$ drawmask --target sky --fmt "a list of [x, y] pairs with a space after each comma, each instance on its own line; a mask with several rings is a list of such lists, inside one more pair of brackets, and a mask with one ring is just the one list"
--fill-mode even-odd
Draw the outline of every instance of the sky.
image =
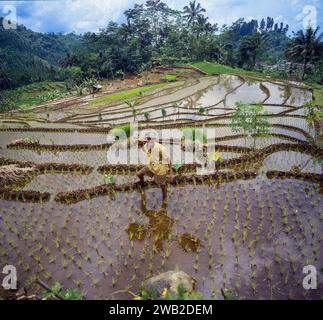
[[[30, 29], [40, 32], [55, 32], [70, 33], [68, 32], [83, 33], [88, 31], [96, 32], [105, 27], [110, 21], [123, 22], [124, 18], [123, 12], [137, 3], [143, 3], [147, 0], [65, 0], [27, 1], [4, 1], [0, 0], [0, 15], [14, 20]], [[240, 18], [261, 20], [264, 17], [270, 16], [274, 18], [276, 22], [283, 22], [289, 24], [291, 30], [296, 31], [303, 29], [308, 25], [310, 21], [313, 26], [320, 26], [323, 32], [323, 20], [322, 15], [318, 13], [323, 11], [323, 0], [268, 0], [264, 1], [258, 0], [198, 0], [206, 10], [211, 22], [216, 23], [221, 27], [224, 23], [228, 25]], [[180, 10], [188, 4], [189, 0], [162, 0], [171, 7]]]

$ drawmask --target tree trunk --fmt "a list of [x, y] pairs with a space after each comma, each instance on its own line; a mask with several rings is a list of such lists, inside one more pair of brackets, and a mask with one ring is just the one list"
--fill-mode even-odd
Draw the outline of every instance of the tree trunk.
[[304, 80], [306, 71], [307, 64], [308, 62], [306, 57], [304, 60], [303, 72], [302, 75], [302, 82]]

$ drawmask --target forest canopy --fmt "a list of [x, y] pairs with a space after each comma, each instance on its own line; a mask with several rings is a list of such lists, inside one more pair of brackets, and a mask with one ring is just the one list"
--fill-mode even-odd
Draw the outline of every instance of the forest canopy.
[[15, 30], [5, 30], [0, 26], [0, 87], [5, 90], [26, 84], [44, 80], [59, 81], [69, 80], [77, 83], [86, 78], [114, 78], [127, 73], [136, 73], [148, 70], [157, 64], [173, 65], [205, 60], [227, 65], [261, 72], [269, 70], [285, 77], [295, 73], [300, 79], [308, 75], [314, 77], [317, 82], [322, 82], [322, 44], [319, 30], [300, 31], [289, 36], [289, 25], [276, 22], [270, 16], [259, 21], [254, 19], [247, 21], [241, 17], [230, 26], [211, 23], [205, 9], [195, 0], [190, 2], [181, 10], [172, 9], [160, 0], [150, 0], [143, 4], [137, 4], [124, 12], [126, 22], [120, 24], [115, 22], [107, 22], [107, 27], [96, 33], [89, 32], [82, 35], [68, 34], [47, 34], [37, 33], [20, 26]]

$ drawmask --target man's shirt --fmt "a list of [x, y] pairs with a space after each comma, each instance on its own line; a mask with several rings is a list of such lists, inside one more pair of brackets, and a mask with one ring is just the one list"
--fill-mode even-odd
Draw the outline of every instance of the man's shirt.
[[148, 159], [147, 164], [148, 169], [152, 172], [157, 175], [166, 175], [169, 170], [168, 157], [168, 156], [167, 152], [164, 146], [158, 143], [154, 143], [153, 149], [149, 150], [148, 149], [147, 145], [144, 146], [144, 150], [147, 154]]

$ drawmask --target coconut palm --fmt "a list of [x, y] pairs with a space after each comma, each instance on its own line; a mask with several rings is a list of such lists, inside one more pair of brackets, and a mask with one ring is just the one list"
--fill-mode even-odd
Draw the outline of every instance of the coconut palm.
[[189, 24], [195, 23], [199, 17], [203, 15], [201, 14], [207, 11], [203, 8], [202, 8], [200, 3], [196, 4], [196, 0], [189, 2], [189, 6], [185, 6], [183, 9], [184, 17], [185, 18], [187, 19]]
[[304, 80], [307, 67], [308, 63], [313, 63], [321, 57], [323, 53], [323, 45], [322, 41], [323, 33], [319, 34], [318, 35], [319, 27], [314, 30], [310, 25], [304, 33], [302, 29], [297, 33], [293, 41], [291, 48], [286, 51], [286, 56], [292, 60], [302, 60], [303, 65], [302, 80]]

